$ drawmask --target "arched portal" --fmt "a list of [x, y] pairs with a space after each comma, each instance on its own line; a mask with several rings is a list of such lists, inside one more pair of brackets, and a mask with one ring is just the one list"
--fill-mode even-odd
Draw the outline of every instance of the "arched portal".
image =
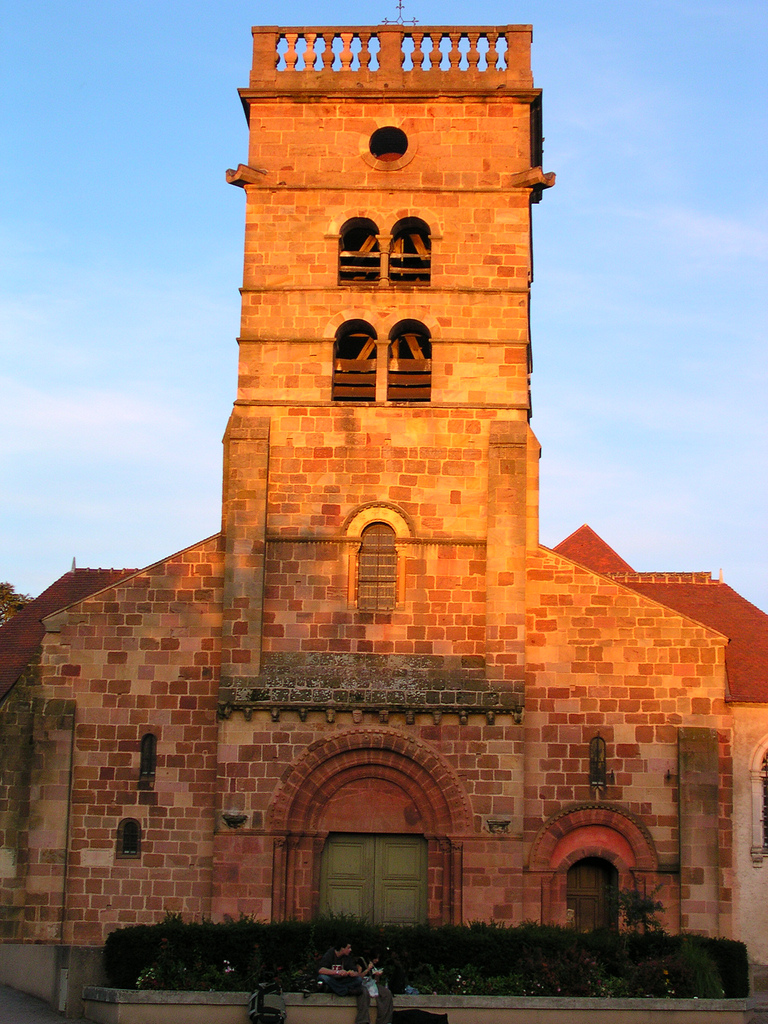
[[[625, 808], [594, 803], [566, 808], [551, 817], [541, 828], [532, 846], [528, 867], [529, 875], [539, 877], [542, 923], [563, 925], [574, 924], [576, 912], [584, 915], [584, 929], [589, 930], [589, 914], [604, 921], [603, 903], [596, 893], [609, 885], [624, 888], [633, 888], [640, 884], [654, 887], [658, 882], [658, 859], [652, 838], [641, 822]], [[571, 875], [571, 869], [580, 864], [580, 869]]]
[[351, 911], [356, 900], [368, 918], [383, 921], [427, 920], [433, 923], [458, 923], [461, 919], [461, 845], [452, 838], [467, 831], [471, 820], [468, 797], [458, 778], [438, 754], [427, 745], [386, 729], [357, 729], [313, 745], [285, 779], [269, 811], [269, 826], [274, 838], [273, 918], [311, 917], [322, 908]]

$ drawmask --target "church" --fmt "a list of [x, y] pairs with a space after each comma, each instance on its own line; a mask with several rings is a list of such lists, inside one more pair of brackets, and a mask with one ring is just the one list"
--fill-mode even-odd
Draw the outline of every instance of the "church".
[[531, 212], [556, 179], [543, 169], [541, 99], [530, 70], [531, 26], [413, 27], [395, 24], [368, 28], [253, 28], [253, 69], [240, 95], [249, 129], [248, 160], [226, 175], [244, 196], [246, 225], [237, 393], [225, 435], [221, 531], [144, 569], [73, 569], [0, 629], [0, 937], [5, 942], [97, 947], [114, 927], [159, 921], [167, 911], [194, 918], [306, 919], [325, 912], [354, 914], [379, 923], [545, 922], [584, 930], [613, 924], [612, 889], [637, 889], [663, 902], [665, 928], [742, 939], [755, 965], [768, 964], [768, 617], [720, 581], [700, 572], [637, 572], [586, 525], [551, 550], [538, 540], [538, 443], [531, 426]]

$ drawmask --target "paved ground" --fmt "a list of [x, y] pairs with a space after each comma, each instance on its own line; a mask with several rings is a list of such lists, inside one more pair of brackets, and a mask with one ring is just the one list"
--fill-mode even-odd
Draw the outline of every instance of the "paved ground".
[[64, 1024], [65, 1018], [54, 1010], [45, 1002], [32, 996], [17, 991], [6, 986], [0, 986], [0, 1023], [5, 1024]]
[[[65, 1024], [66, 1018], [54, 1010], [45, 1002], [37, 998], [17, 991], [6, 986], [0, 986], [0, 1024]], [[759, 1012], [752, 1018], [751, 1024], [768, 1024], [768, 1008], [761, 1007]]]

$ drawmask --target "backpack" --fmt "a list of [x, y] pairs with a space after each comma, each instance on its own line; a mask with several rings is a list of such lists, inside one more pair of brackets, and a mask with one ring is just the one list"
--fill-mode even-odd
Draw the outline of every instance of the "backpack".
[[286, 1017], [286, 1006], [279, 983], [275, 981], [259, 983], [255, 991], [251, 994], [248, 1005], [248, 1017], [251, 1024], [284, 1024]]

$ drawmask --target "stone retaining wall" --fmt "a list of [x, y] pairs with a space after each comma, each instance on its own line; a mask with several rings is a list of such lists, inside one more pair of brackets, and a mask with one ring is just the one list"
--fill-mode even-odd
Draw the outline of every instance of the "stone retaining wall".
[[[418, 1008], [438, 1013], [448, 1013], [450, 1024], [703, 1024], [749, 1024], [754, 1014], [747, 1000], [691, 1000], [518, 997], [401, 996], [396, 999], [398, 1009]], [[247, 993], [149, 992], [91, 987], [84, 990], [85, 1017], [99, 1024], [247, 1024]], [[305, 999], [299, 994], [286, 994], [287, 1024], [353, 1024], [355, 1004], [351, 999], [327, 995], [313, 995]]]

